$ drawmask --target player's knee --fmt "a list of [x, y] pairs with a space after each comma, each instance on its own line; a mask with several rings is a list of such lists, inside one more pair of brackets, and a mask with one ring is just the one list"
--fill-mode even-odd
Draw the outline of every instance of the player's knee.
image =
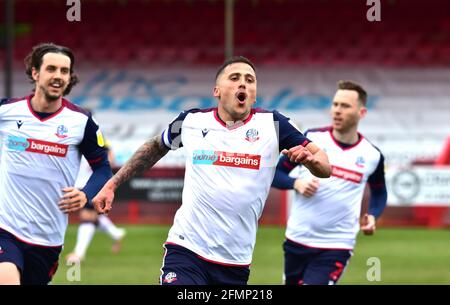
[[3, 262], [1, 263], [0, 264], [0, 285], [20, 285], [20, 273], [16, 265], [10, 262]]
[[82, 222], [89, 222], [96, 223], [98, 219], [98, 214], [95, 212], [97, 211], [84, 209], [82, 210], [81, 210], [79, 215], [81, 223]]

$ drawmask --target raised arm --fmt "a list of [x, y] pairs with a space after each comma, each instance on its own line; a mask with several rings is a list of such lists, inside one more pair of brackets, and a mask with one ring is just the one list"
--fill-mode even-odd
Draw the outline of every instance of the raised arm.
[[298, 163], [303, 165], [315, 176], [321, 178], [326, 178], [330, 177], [331, 169], [326, 153], [304, 136], [296, 126], [288, 118], [276, 111], [273, 111], [274, 117], [278, 131], [279, 143], [280, 151], [293, 163]]
[[135, 176], [149, 169], [163, 157], [170, 150], [161, 142], [161, 136], [157, 135], [144, 143], [133, 155], [126, 163], [104, 186], [93, 200], [93, 204], [96, 210], [99, 214], [108, 213], [111, 209], [115, 190], [123, 183]]
[[327, 154], [316, 145], [313, 143], [309, 143], [306, 147], [312, 154], [314, 158], [311, 162], [304, 163], [304, 166], [310, 170], [312, 174], [318, 177], [325, 178], [330, 177], [331, 173], [331, 167], [328, 158]]
[[303, 165], [315, 176], [321, 178], [326, 178], [330, 177], [331, 173], [331, 167], [328, 160], [327, 154], [316, 145], [311, 142], [304, 147], [300, 145], [290, 148], [289, 150], [285, 149], [281, 152], [288, 157], [290, 161], [294, 163], [298, 163]]

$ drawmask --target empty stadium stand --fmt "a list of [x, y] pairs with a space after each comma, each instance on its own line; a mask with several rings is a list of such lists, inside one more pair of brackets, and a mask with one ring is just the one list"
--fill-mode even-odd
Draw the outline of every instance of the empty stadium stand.
[[[443, 0], [402, 0], [382, 1], [381, 22], [370, 22], [366, 20], [367, 1], [353, 0], [336, 1], [332, 0], [236, 0], [235, 5], [235, 54], [242, 54], [252, 59], [260, 65], [361, 66], [379, 65], [392, 67], [415, 66], [419, 67], [450, 66], [450, 21], [448, 17], [450, 2]], [[38, 42], [49, 41], [67, 45], [75, 49], [81, 63], [113, 62], [117, 65], [133, 64], [138, 66], [156, 64], [215, 65], [223, 60], [224, 40], [224, 0], [132, 0], [98, 0], [82, 1], [81, 22], [68, 22], [66, 18], [67, 7], [65, 1], [43, 0], [16, 0], [16, 22], [23, 30], [16, 32], [15, 61], [21, 61], [31, 47]]]

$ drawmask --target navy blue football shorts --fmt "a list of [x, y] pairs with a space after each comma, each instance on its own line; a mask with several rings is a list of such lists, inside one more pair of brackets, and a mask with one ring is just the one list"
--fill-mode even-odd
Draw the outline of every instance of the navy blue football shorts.
[[286, 240], [283, 245], [284, 253], [284, 273], [286, 285], [333, 285], [337, 283], [343, 272], [352, 254], [352, 250], [344, 249], [332, 249], [314, 248], [294, 242], [290, 240]]
[[199, 256], [195, 253], [181, 246], [173, 244], [167, 243], [163, 246], [166, 250], [163, 260], [163, 265], [161, 269], [162, 273], [160, 280], [160, 285], [246, 285], [249, 277], [250, 271], [249, 266], [226, 265], [215, 262], [210, 262]]
[[15, 264], [20, 272], [22, 285], [45, 285], [50, 282], [58, 267], [59, 256], [63, 246], [55, 247], [49, 247], [30, 244], [20, 240], [10, 233], [0, 228], [0, 262], [9, 262]]

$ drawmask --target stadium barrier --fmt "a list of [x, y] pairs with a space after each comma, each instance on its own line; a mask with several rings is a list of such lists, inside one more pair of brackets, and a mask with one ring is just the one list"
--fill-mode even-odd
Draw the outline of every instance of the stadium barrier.
[[[379, 226], [424, 226], [432, 228], [443, 227], [450, 227], [450, 167], [415, 166], [406, 168], [389, 169], [386, 174], [386, 180], [388, 191], [388, 205], [379, 221]], [[132, 224], [172, 224], [173, 218], [181, 203], [184, 174], [185, 169], [180, 167], [156, 167], [124, 183], [116, 192], [114, 207], [110, 215], [116, 222]], [[285, 225], [293, 195], [293, 191], [282, 191], [272, 188], [270, 192], [260, 221], [260, 225]], [[367, 186], [363, 199], [361, 214], [367, 211], [370, 194], [370, 190]], [[77, 216], [71, 216], [71, 222], [77, 222]]]

